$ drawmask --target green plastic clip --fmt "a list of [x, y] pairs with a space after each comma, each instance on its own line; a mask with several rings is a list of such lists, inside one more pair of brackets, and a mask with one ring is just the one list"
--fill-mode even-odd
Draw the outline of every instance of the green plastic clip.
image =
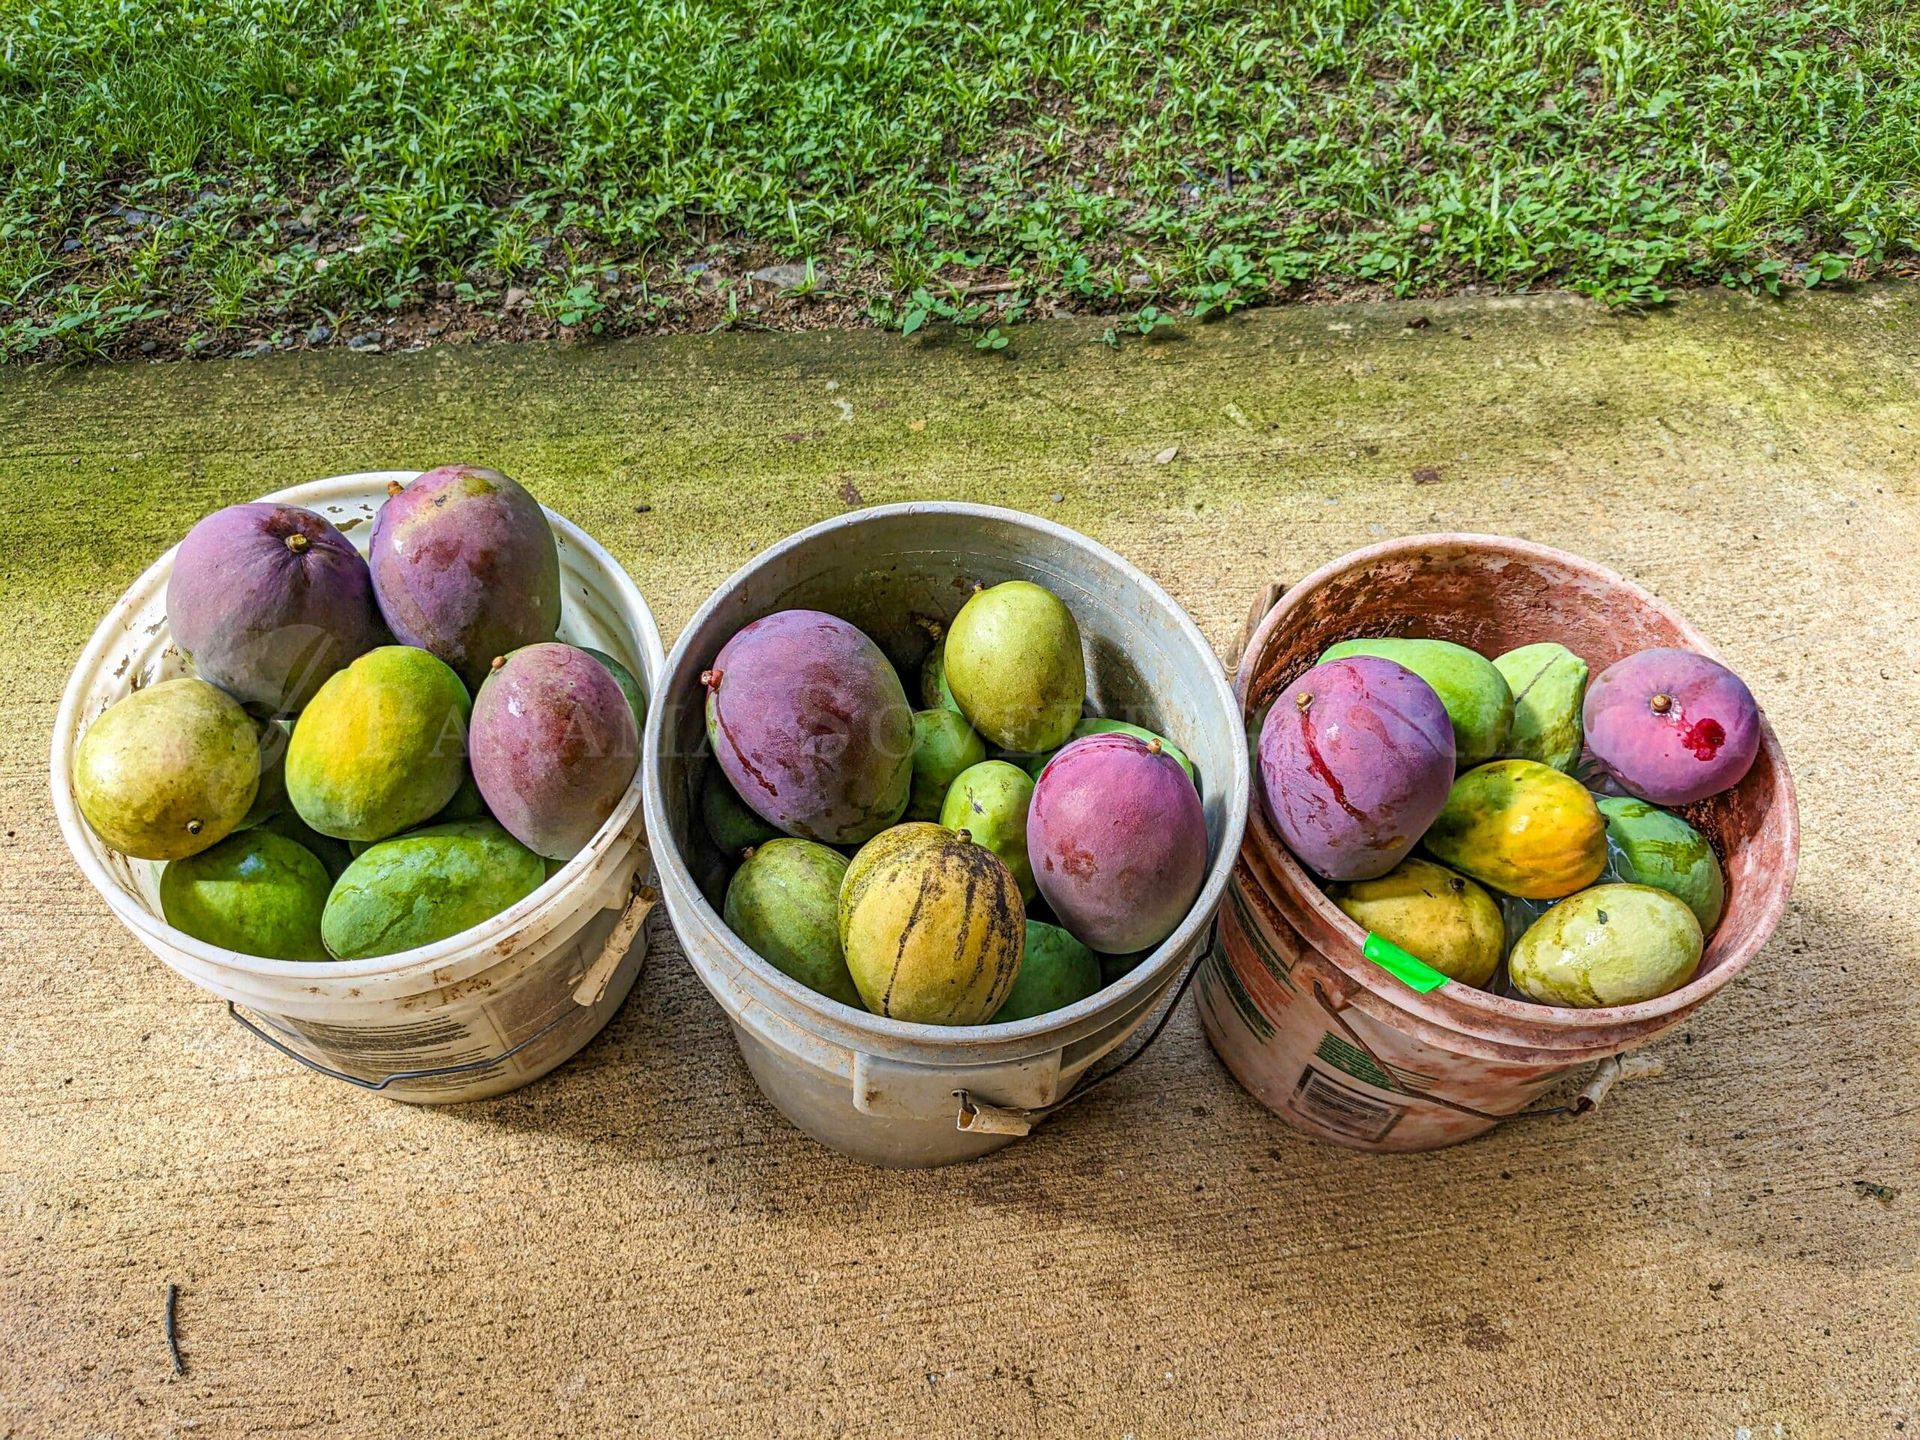
[[1376, 933], [1368, 932], [1363, 950], [1365, 957], [1387, 971], [1415, 991], [1425, 993], [1433, 991], [1448, 982], [1449, 977]]

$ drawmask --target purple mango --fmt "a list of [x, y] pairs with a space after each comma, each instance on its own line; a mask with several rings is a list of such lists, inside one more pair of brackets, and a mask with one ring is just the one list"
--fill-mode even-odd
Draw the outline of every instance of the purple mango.
[[707, 728], [717, 761], [741, 798], [760, 816], [786, 833], [832, 845], [859, 844], [898, 821], [908, 802], [912, 776], [913, 716], [898, 676], [876, 645], [859, 629], [828, 613], [799, 609], [777, 612], [746, 625], [727, 642], [702, 680], [707, 689]]
[[1273, 703], [1263, 725], [1259, 747], [1260, 774], [1269, 817], [1290, 849], [1311, 870], [1331, 881], [1359, 881], [1386, 875], [1410, 851], [1445, 806], [1455, 771], [1454, 731], [1444, 704], [1431, 685], [1394, 661], [1372, 656], [1353, 656], [1317, 665], [1295, 680]]
[[1630, 794], [1658, 806], [1684, 806], [1736, 786], [1751, 768], [1760, 744], [1760, 712], [1746, 684], [1724, 665], [1689, 650], [1660, 648], [1641, 651], [1610, 666], [1593, 681], [1585, 696], [1583, 718], [1590, 755]]
[[1036, 782], [1027, 820], [1028, 855], [1037, 887], [1066, 929], [1090, 949], [1111, 955], [1155, 947], [1181, 923], [1201, 889], [1209, 862], [1205, 814], [1197, 792], [1180, 763], [1157, 743], [1110, 731], [1075, 740], [1055, 753]]
[[484, 681], [493, 660], [525, 646], [553, 640], [561, 615], [560, 568], [553, 532], [537, 500], [518, 483], [497, 470], [455, 464], [428, 471], [407, 486], [389, 486], [389, 498], [376, 515], [369, 549], [373, 587], [380, 612], [399, 641], [428, 650], [453, 668], [472, 691]]
[[380, 643], [382, 637], [368, 566], [341, 532], [317, 513], [291, 505], [257, 502], [233, 505], [206, 516], [192, 528], [179, 547], [167, 588], [168, 619], [178, 645], [191, 656], [199, 675], [243, 702], [275, 715], [300, 712], [327, 678]]
[[588, 651], [552, 641], [518, 649], [496, 663], [475, 699], [467, 738], [474, 781], [491, 814], [520, 844], [549, 859], [564, 860], [579, 852], [613, 812], [630, 784], [638, 763], [639, 736], [631, 706], [614, 675]]

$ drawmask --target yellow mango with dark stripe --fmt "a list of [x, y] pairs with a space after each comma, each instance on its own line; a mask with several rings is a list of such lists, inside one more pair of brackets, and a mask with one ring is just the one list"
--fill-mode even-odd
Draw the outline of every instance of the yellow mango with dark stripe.
[[852, 859], [840, 891], [839, 924], [847, 966], [866, 1008], [878, 1015], [913, 1022], [950, 1025], [986, 1024], [1005, 1001], [1018, 974], [1024, 952], [1025, 914], [1018, 884], [1002, 860], [966, 835], [931, 823], [909, 823], [889, 828], [865, 844]]

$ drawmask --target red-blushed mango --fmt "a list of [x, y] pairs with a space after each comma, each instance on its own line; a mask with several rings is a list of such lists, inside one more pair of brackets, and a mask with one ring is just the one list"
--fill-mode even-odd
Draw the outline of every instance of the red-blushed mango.
[[499, 470], [454, 464], [427, 471], [406, 487], [394, 486], [375, 518], [370, 545], [371, 576], [378, 608], [397, 640], [429, 651], [449, 665], [472, 690], [483, 682], [493, 659], [523, 646], [553, 640], [561, 615], [560, 572], [556, 542], [544, 512], [531, 494]]
[[846, 965], [868, 1011], [890, 1018], [939, 1025], [974, 1025], [988, 1022], [1004, 1003], [1018, 975], [1024, 951], [1025, 912], [1014, 878], [999, 857], [964, 836], [931, 823], [912, 822], [886, 830], [863, 846], [850, 863], [839, 894], [839, 926]]
[[1207, 870], [1208, 844], [1204, 812], [1196, 789], [1176, 760], [1157, 745], [1122, 733], [1105, 733], [1075, 741], [1057, 752], [1036, 781], [1027, 822], [1028, 855], [1037, 887], [1066, 929], [1093, 950], [1109, 953], [1135, 952], [1158, 944], [1180, 924], [1199, 893]]
[[1682, 649], [1658, 648], [1639, 652], [1608, 667], [1590, 685], [1583, 704], [1587, 746], [1602, 766], [1631, 794], [1659, 806], [1684, 806], [1734, 787], [1745, 776], [1760, 748], [1760, 712], [1746, 684], [1730, 670], [1710, 658]]
[[383, 637], [367, 563], [337, 528], [315, 512], [290, 505], [258, 502], [229, 506], [199, 520], [179, 546], [167, 587], [168, 620], [178, 645], [191, 656], [197, 673], [241, 701], [270, 714], [297, 714], [331, 674], [381, 642]]
[[1264, 721], [1259, 746], [1260, 778], [1269, 816], [1293, 854], [1312, 871], [1329, 880], [1352, 881], [1382, 877], [1404, 858], [1445, 805], [1454, 770], [1454, 727], [1439, 695], [1428, 683], [1397, 662], [1375, 656], [1357, 656], [1316, 664], [1276, 698]]
[[131, 857], [172, 861], [207, 849], [238, 828], [247, 816], [260, 782], [261, 756], [255, 723], [229, 695], [203, 679], [181, 678], [142, 688], [112, 705], [89, 725], [75, 751], [73, 783], [76, 802], [88, 824], [107, 844]]
[[707, 690], [707, 729], [716, 759], [740, 798], [761, 817], [786, 833], [832, 845], [858, 845], [898, 821], [907, 806], [912, 778], [913, 717], [898, 675], [875, 644], [852, 624], [824, 612], [800, 609], [776, 612], [746, 625], [727, 642], [702, 678]]
[[473, 778], [488, 810], [510, 834], [537, 854], [564, 861], [579, 851], [611, 816], [630, 783], [638, 764], [639, 737], [629, 703], [613, 674], [587, 651], [556, 641], [525, 647], [499, 659], [475, 699], [469, 734], [469, 749]]

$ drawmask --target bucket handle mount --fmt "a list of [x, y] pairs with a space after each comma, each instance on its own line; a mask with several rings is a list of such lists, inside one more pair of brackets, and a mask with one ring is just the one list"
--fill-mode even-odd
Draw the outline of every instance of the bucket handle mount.
[[1122, 1060], [1091, 1079], [1084, 1079], [1066, 1095], [1051, 1105], [1029, 1109], [996, 1105], [959, 1088], [950, 1093], [957, 1102], [956, 1129], [973, 1134], [1027, 1135], [1040, 1122], [1079, 1102], [1135, 1063], [1152, 1047], [1177, 1010], [1200, 967], [1212, 953], [1214, 940], [1211, 936], [1181, 979], [1155, 1025], [1142, 1042]]

